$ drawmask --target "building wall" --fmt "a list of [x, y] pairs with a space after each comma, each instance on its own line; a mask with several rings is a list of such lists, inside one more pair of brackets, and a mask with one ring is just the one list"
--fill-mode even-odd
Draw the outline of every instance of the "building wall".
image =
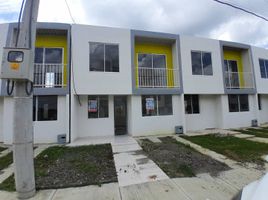
[[[82, 95], [81, 97], [80, 95], [81, 106], [77, 105], [74, 109], [77, 109], [76, 116], [73, 116], [73, 118], [76, 118], [76, 125], [74, 125], [78, 128], [72, 133], [76, 135], [76, 138], [86, 137], [93, 136], [110, 136], [114, 135], [114, 111], [113, 100], [113, 96], [109, 96], [109, 101], [108, 105], [109, 113], [108, 118], [88, 118], [88, 96], [86, 95]], [[75, 138], [72, 139], [75, 140]]]
[[249, 105], [249, 111], [247, 112], [229, 112], [228, 97], [228, 95], [222, 95], [221, 97], [222, 115], [223, 115], [222, 128], [226, 129], [231, 128], [247, 127], [251, 126], [251, 120], [259, 118], [258, 117], [258, 109], [257, 100], [255, 95], [248, 95]]
[[181, 95], [173, 95], [172, 97], [173, 109], [173, 115], [159, 116], [149, 116], [143, 117], [142, 114], [142, 109], [141, 96], [133, 96], [129, 97], [128, 102], [128, 107], [129, 105], [128, 112], [130, 116], [129, 117], [129, 125], [128, 130], [130, 135], [135, 136], [157, 135], [162, 134], [166, 134], [175, 133], [175, 126], [182, 125], [183, 125], [183, 120], [180, 113], [184, 112], [181, 105], [182, 97]]
[[57, 110], [58, 108], [57, 116], [57, 120], [53, 121], [34, 121], [33, 123], [34, 137], [34, 142], [37, 143], [57, 143], [57, 135], [62, 134], [66, 134], [67, 138], [68, 136], [68, 132], [67, 130], [68, 126], [67, 122], [68, 116], [68, 111], [66, 108], [66, 104], [68, 103], [68, 99], [64, 96], [58, 96], [58, 103]]
[[253, 60], [255, 75], [256, 84], [257, 88], [257, 92], [263, 94], [268, 94], [268, 79], [262, 78], [261, 77], [260, 67], [259, 63], [259, 59], [264, 59], [268, 60], [268, 50], [266, 49], [256, 47], [252, 47]]
[[3, 117], [4, 102], [4, 98], [2, 97], [0, 97], [0, 142], [3, 142], [4, 135], [3, 134], [3, 122], [4, 118], [3, 120], [4, 115]]
[[212, 128], [219, 128], [220, 126], [221, 121], [220, 117], [221, 113], [219, 113], [218, 107], [220, 95], [199, 95], [199, 105], [200, 113], [198, 114], [185, 114], [186, 122], [186, 128], [187, 132]]
[[[200, 38], [185, 36], [181, 36], [180, 39], [181, 50], [182, 75], [183, 83], [183, 87], [184, 93], [189, 94], [223, 94], [224, 92], [223, 80], [222, 69], [222, 65], [219, 41], [215, 40]], [[194, 50], [211, 52], [212, 64], [213, 74], [212, 76], [198, 75], [193, 75], [192, 72], [191, 51]]]
[[[132, 79], [131, 75], [132, 71], [131, 64], [131, 49], [130, 34], [130, 30], [121, 29], [117, 28], [109, 28], [89, 26], [79, 25], [72, 25], [72, 45], [73, 73], [75, 85], [77, 93], [81, 95], [94, 94], [131, 94], [132, 90]], [[99, 72], [89, 71], [89, 42], [95, 42], [108, 43], [119, 44], [119, 72]]]
[[262, 123], [267, 123], [268, 121], [268, 95], [266, 94], [261, 94], [261, 102], [262, 108], [263, 109], [259, 110], [259, 122]]
[[[8, 31], [9, 25], [7, 24], [0, 24], [0, 34], [1, 32], [0, 37], [0, 66], [2, 62], [3, 48], [4, 47], [6, 46], [6, 43]], [[0, 91], [1, 89], [2, 83], [2, 81], [0, 78]], [[1, 95], [2, 93], [2, 92], [1, 90], [0, 92]]]

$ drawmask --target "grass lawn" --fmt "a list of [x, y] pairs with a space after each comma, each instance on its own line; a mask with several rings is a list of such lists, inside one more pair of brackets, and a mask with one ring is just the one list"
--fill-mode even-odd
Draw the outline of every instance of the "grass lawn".
[[234, 130], [241, 133], [246, 134], [255, 135], [253, 136], [259, 137], [268, 138], [268, 129], [260, 128], [262, 129], [247, 128], [249, 129], [239, 130]]
[[11, 164], [12, 164], [13, 160], [13, 153], [11, 152], [6, 155], [2, 157], [0, 157], [0, 171], [6, 168]]
[[1, 147], [0, 145], [0, 152], [1, 152], [7, 149], [6, 147]]
[[241, 162], [253, 162], [259, 164], [263, 164], [264, 162], [261, 158], [262, 155], [267, 155], [268, 153], [268, 144], [251, 141], [244, 139], [237, 138], [232, 136], [226, 136], [211, 134], [212, 135], [192, 136], [181, 136], [185, 139], [186, 139], [203, 147], [224, 155], [234, 160]]
[[170, 137], [160, 138], [163, 143], [154, 143], [146, 139], [141, 140], [141, 145], [143, 149], [146, 153], [148, 157], [156, 163], [170, 178], [183, 177], [191, 177], [197, 174], [202, 173], [210, 173], [213, 175], [217, 175], [217, 173], [221, 171], [228, 170], [229, 168], [228, 166], [200, 153], [193, 149], [189, 146], [183, 144]]
[[[59, 146], [51, 147], [45, 150], [35, 158], [35, 173], [36, 189], [49, 189], [82, 186], [94, 184], [100, 185], [101, 183], [116, 182], [117, 180], [116, 171], [115, 169], [112, 151], [110, 144], [106, 144], [102, 145], [93, 145], [87, 146], [73, 147]], [[0, 189], [10, 191], [14, 190], [14, 177], [13, 175], [7, 179], [0, 185]]]

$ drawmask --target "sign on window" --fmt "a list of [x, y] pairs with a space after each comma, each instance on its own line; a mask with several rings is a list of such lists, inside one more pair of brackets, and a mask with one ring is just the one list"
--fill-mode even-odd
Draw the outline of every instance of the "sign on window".
[[146, 98], [146, 110], [151, 111], [149, 110], [154, 110], [154, 98]]
[[89, 100], [88, 105], [88, 110], [89, 112], [93, 112], [93, 113], [97, 112], [97, 100]]

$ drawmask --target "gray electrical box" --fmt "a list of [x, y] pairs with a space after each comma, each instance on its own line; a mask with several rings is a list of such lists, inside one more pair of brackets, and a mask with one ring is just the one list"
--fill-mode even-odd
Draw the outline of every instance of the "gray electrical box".
[[257, 119], [253, 119], [251, 122], [252, 127], [257, 127], [258, 126], [258, 122]]
[[183, 134], [183, 126], [175, 126], [175, 133], [178, 134]]
[[60, 134], [57, 136], [57, 140], [58, 144], [65, 144], [66, 142], [66, 134]]
[[4, 79], [19, 80], [17, 79], [24, 80], [28, 80], [33, 81], [33, 60], [31, 61], [32, 56], [32, 52], [30, 49], [22, 48], [6, 48], [6, 46], [3, 50], [3, 56], [1, 68], [0, 78]]

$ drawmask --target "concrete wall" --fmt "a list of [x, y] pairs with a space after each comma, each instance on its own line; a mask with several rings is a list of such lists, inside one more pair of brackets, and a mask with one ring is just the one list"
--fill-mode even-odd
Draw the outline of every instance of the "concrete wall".
[[[3, 48], [4, 47], [6, 46], [6, 43], [8, 31], [9, 25], [7, 24], [0, 24], [0, 34], [1, 32], [0, 37], [0, 66], [2, 62]], [[2, 94], [1, 88], [2, 82], [1, 78], [0, 80], [0, 94]]]
[[[89, 26], [79, 25], [72, 25], [72, 42], [73, 73], [77, 93], [82, 95], [95, 94], [131, 94], [132, 90], [131, 65], [131, 49], [130, 34], [130, 30], [120, 29]], [[119, 44], [119, 72], [99, 72], [89, 71], [89, 42], [93, 42], [110, 43]]]
[[128, 103], [129, 109], [128, 107], [129, 119], [129, 125], [128, 129], [130, 135], [135, 136], [157, 135], [158, 134], [167, 134], [174, 133], [175, 131], [175, 126], [179, 125], [183, 125], [183, 120], [180, 113], [184, 112], [181, 105], [182, 97], [183, 96], [177, 95], [173, 95], [172, 97], [173, 109], [173, 115], [159, 116], [147, 116], [143, 117], [142, 114], [142, 109], [141, 96], [132, 96], [128, 99]]
[[3, 116], [4, 102], [4, 98], [2, 97], [0, 97], [0, 142], [3, 142], [4, 135], [3, 134]]
[[76, 138], [94, 136], [109, 136], [114, 135], [114, 113], [113, 96], [109, 96], [109, 103], [108, 105], [109, 109], [109, 113], [108, 118], [88, 118], [88, 96], [86, 95], [82, 95], [84, 96], [80, 96], [81, 104], [81, 105], [82, 106], [78, 105], [73, 109], [77, 110], [76, 113], [72, 113], [77, 115], [72, 117], [74, 118], [72, 119], [76, 118], [75, 124], [73, 123], [76, 128], [76, 130], [73, 129], [73, 136], [72, 140], [75, 140]]
[[260, 68], [259, 61], [260, 57], [262, 59], [267, 59], [268, 61], [268, 50], [266, 49], [256, 47], [252, 47], [253, 61], [254, 68], [255, 74], [256, 84], [257, 88], [257, 92], [260, 93], [264, 94], [268, 94], [268, 79], [264, 78], [261, 78]]
[[67, 129], [68, 127], [67, 121], [68, 117], [68, 109], [67, 111], [66, 106], [68, 99], [64, 96], [58, 96], [58, 105], [57, 120], [53, 121], [34, 121], [33, 123], [34, 137], [34, 142], [37, 143], [56, 143], [57, 141], [57, 135], [60, 134], [66, 134], [68, 137], [68, 133]]
[[[185, 36], [180, 37], [181, 52], [182, 70], [184, 93], [189, 94], [223, 94], [224, 92], [222, 66], [219, 41], [215, 40], [200, 38]], [[202, 75], [193, 75], [192, 72], [191, 51], [194, 50], [211, 52], [212, 64], [213, 74], [212, 76]]]
[[266, 94], [261, 94], [261, 102], [262, 108], [263, 109], [259, 110], [259, 122], [262, 123], [267, 123], [268, 121], [268, 95]]
[[247, 112], [229, 112], [228, 97], [228, 95], [223, 95], [221, 96], [222, 116], [223, 119], [222, 124], [222, 128], [228, 129], [226, 128], [232, 128], [247, 127], [251, 126], [251, 120], [259, 118], [258, 117], [258, 107], [255, 95], [248, 95], [249, 105], [249, 111]]
[[6, 144], [12, 144], [13, 140], [13, 126], [12, 126], [14, 122], [13, 118], [14, 108], [14, 102], [13, 97], [4, 97], [4, 101], [3, 116], [3, 142]]
[[218, 95], [199, 95], [199, 105], [200, 113], [198, 114], [185, 114], [186, 122], [186, 128], [187, 132], [199, 130], [202, 130], [210, 128], [219, 128], [220, 126], [221, 121], [220, 117], [221, 113], [219, 113], [218, 104], [220, 96]]

